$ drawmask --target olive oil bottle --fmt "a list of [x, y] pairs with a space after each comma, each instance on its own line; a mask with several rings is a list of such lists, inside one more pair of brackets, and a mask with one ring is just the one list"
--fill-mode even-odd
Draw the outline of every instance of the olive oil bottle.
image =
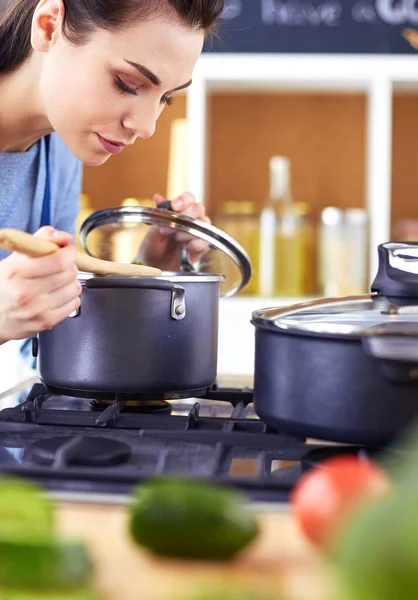
[[314, 249], [314, 231], [309, 206], [305, 203], [295, 201], [292, 194], [291, 183], [291, 170], [289, 158], [281, 156], [273, 156], [270, 161], [270, 186], [269, 205], [274, 215], [273, 257], [272, 263], [274, 271], [272, 279], [272, 294], [277, 297], [299, 297], [308, 295], [313, 293], [314, 285], [314, 267], [313, 263]]

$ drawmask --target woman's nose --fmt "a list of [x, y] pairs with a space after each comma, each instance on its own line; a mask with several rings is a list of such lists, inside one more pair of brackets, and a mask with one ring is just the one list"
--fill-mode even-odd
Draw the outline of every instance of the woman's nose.
[[147, 139], [151, 137], [154, 133], [156, 128], [156, 123], [158, 116], [154, 114], [154, 111], [149, 111], [148, 114], [143, 111], [139, 114], [133, 114], [128, 115], [123, 119], [122, 123], [125, 128], [135, 132], [136, 136], [143, 139]]

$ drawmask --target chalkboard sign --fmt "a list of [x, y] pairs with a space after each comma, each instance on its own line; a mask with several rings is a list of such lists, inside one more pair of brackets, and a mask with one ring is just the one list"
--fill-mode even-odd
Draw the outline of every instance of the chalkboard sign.
[[211, 43], [211, 47], [205, 47], [205, 51], [217, 52], [260, 53], [330, 53], [405, 54], [418, 53], [418, 0], [233, 0], [225, 0], [225, 6], [219, 30], [220, 37]]

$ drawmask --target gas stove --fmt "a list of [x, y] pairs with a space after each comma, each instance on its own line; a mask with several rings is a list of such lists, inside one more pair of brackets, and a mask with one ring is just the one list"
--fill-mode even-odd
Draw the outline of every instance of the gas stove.
[[252, 390], [212, 386], [203, 397], [165, 401], [157, 400], [138, 402], [124, 399], [102, 400], [55, 395], [40, 382], [14, 396], [4, 397], [0, 407], [0, 473], [25, 477], [39, 482], [54, 495], [66, 499], [83, 499], [100, 498], [116, 502], [127, 500], [131, 491], [147, 478], [166, 475], [193, 477], [234, 486], [243, 491], [253, 503], [286, 503], [291, 490], [303, 472], [325, 457], [339, 453], [376, 453], [376, 449], [317, 442], [293, 437], [272, 429], [257, 417], [252, 406]]

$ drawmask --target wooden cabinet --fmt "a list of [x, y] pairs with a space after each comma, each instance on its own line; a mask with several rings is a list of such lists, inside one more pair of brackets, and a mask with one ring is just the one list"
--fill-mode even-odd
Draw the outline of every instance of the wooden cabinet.
[[393, 110], [392, 159], [392, 188], [391, 217], [392, 227], [401, 219], [418, 219], [418, 181], [417, 152], [416, 148], [418, 137], [418, 92], [413, 91], [409, 92], [395, 92]]
[[268, 194], [269, 178], [269, 158], [275, 154], [290, 157], [293, 195], [299, 201], [309, 203], [315, 212], [329, 205], [352, 207], [363, 206], [365, 193], [365, 137], [366, 99], [363, 94], [339, 94], [284, 92], [265, 92], [229, 92], [217, 92], [209, 95], [208, 108], [208, 121], [209, 125], [208, 146], [207, 203], [211, 210], [215, 210], [226, 200], [250, 200], [261, 205]]

